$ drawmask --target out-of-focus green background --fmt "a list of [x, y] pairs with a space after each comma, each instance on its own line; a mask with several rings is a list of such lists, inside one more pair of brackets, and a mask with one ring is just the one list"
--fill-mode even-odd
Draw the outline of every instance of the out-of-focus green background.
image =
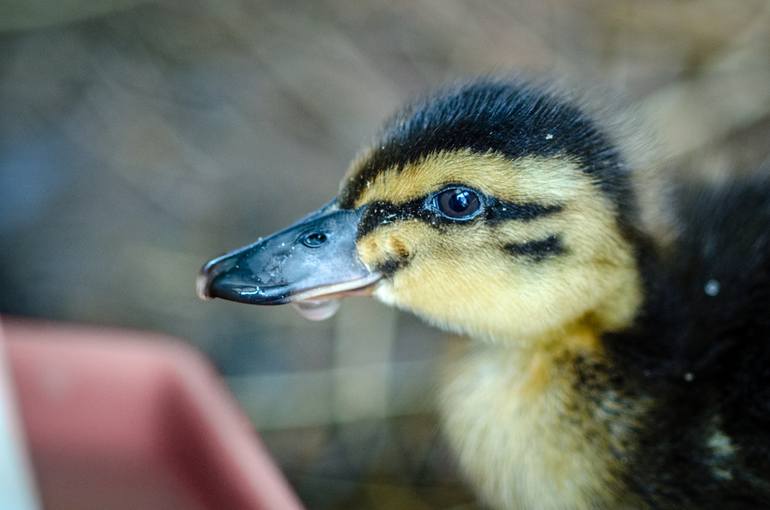
[[5, 0], [0, 11], [0, 313], [156, 330], [183, 337], [203, 350], [221, 371], [307, 506], [314, 509], [362, 508], [469, 508], [473, 506], [436, 431], [433, 409], [434, 368], [447, 339], [414, 319], [364, 299], [349, 299], [333, 322], [308, 323], [284, 307], [260, 308], [218, 301], [202, 303], [194, 295], [195, 272], [206, 259], [275, 230], [331, 198], [353, 153], [373, 134], [382, 118], [412, 95], [463, 76], [516, 69], [551, 73], [590, 92], [614, 90], [658, 143], [657, 152], [669, 171], [700, 173], [711, 178], [762, 167], [770, 151], [770, 5], [767, 1], [495, 0], [344, 1], [208, 0], [87, 2], [83, 0]]

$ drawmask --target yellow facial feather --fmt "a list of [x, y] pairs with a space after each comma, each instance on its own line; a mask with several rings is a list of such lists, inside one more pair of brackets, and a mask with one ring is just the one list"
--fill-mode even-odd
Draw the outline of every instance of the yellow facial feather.
[[[440, 230], [420, 220], [403, 220], [379, 227], [358, 242], [359, 257], [367, 266], [376, 267], [386, 261], [409, 262], [380, 287], [378, 295], [384, 300], [411, 311], [444, 328], [480, 337], [522, 342], [542, 338], [580, 321], [591, 321], [597, 326], [614, 329], [631, 321], [641, 299], [635, 261], [629, 245], [618, 230], [612, 204], [570, 159], [528, 158], [512, 161], [496, 154], [475, 154], [468, 151], [440, 153], [398, 171], [393, 169], [381, 173], [357, 200], [358, 205], [376, 201], [403, 203], [437, 190], [449, 183], [463, 184], [500, 199], [515, 203], [560, 204], [561, 212], [528, 221], [513, 220], [492, 224], [481, 221], [446, 226]], [[505, 246], [543, 240], [551, 236], [557, 236], [565, 249], [564, 255], [538, 263], [506, 253]]]
[[[587, 183], [583, 180], [574, 178], [577, 164], [567, 157], [546, 158], [538, 157], [528, 157], [513, 161], [498, 153], [477, 154], [467, 149], [454, 152], [442, 152], [431, 155], [417, 162], [406, 165], [403, 169], [393, 168], [385, 170], [364, 187], [362, 194], [356, 200], [355, 207], [378, 200], [401, 203], [417, 198], [452, 183], [461, 183], [487, 194], [505, 200], [518, 203], [537, 202], [543, 205], [557, 204], [565, 197], [585, 187]], [[353, 164], [346, 182], [351, 180], [366, 159]]]

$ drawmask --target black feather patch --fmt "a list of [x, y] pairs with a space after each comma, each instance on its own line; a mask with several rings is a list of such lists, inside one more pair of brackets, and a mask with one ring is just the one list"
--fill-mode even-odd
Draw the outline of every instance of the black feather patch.
[[509, 243], [504, 246], [505, 251], [510, 254], [517, 257], [525, 257], [537, 262], [541, 262], [548, 258], [565, 254], [567, 250], [563, 245], [559, 236], [555, 235], [551, 235], [546, 238], [541, 240], [528, 241], [521, 243]]
[[437, 152], [467, 150], [480, 154], [498, 153], [512, 159], [530, 156], [551, 157], [567, 155], [578, 161], [583, 171], [591, 175], [602, 190], [616, 203], [623, 204], [626, 210], [631, 207], [630, 187], [619, 152], [590, 118], [575, 106], [539, 88], [520, 81], [481, 80], [439, 93], [404, 109], [386, 124], [376, 148], [356, 174], [347, 183], [339, 197], [340, 207], [351, 208], [364, 190], [379, 174], [392, 168], [401, 168]]

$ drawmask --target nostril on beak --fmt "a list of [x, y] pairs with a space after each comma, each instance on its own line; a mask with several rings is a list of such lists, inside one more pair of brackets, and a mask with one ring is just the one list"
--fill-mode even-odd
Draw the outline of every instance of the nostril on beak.
[[209, 300], [214, 298], [210, 291], [211, 284], [217, 276], [233, 268], [236, 263], [235, 257], [231, 257], [226, 255], [212, 260], [206, 263], [201, 269], [196, 281], [196, 292], [199, 298], [203, 300]]

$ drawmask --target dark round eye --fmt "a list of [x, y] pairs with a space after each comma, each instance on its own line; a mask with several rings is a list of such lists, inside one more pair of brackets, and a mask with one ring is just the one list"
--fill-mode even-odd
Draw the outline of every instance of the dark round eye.
[[306, 246], [311, 248], [315, 248], [320, 246], [326, 242], [327, 238], [326, 234], [318, 232], [313, 232], [306, 234], [302, 237], [301, 242]]
[[449, 188], [439, 193], [436, 198], [436, 206], [440, 213], [449, 218], [456, 219], [470, 219], [480, 210], [481, 204], [478, 194], [472, 190], [465, 188]]

